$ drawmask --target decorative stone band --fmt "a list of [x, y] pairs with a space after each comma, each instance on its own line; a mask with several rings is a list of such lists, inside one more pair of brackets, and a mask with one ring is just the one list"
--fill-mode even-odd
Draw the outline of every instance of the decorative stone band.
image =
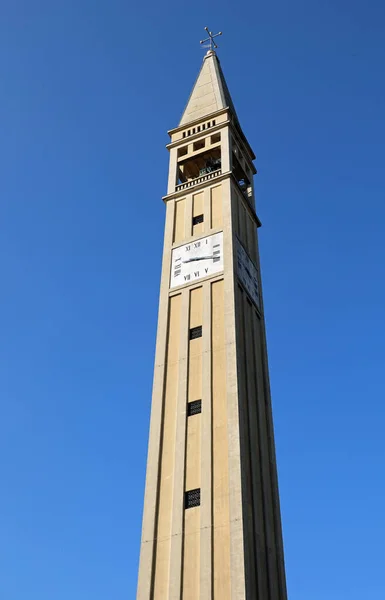
[[184, 183], [177, 185], [175, 189], [177, 191], [183, 190], [191, 187], [219, 176], [222, 172], [221, 169], [217, 169], [219, 170], [213, 171], [202, 176], [196, 178]]

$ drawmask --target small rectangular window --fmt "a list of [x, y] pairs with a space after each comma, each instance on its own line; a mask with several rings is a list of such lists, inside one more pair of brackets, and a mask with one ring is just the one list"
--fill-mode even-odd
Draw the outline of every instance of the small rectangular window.
[[210, 140], [211, 144], [215, 144], [221, 141], [221, 133], [219, 132], [211, 136]]
[[205, 146], [205, 139], [194, 142], [193, 147], [193, 151], [197, 151], [203, 149]]
[[183, 138], [187, 137], [186, 136], [186, 132], [184, 131], [182, 135]]
[[188, 145], [187, 145], [178, 149], [178, 158], [187, 154], [188, 152]]
[[193, 226], [198, 224], [203, 223], [204, 219], [204, 215], [203, 214], [199, 214], [201, 215], [194, 216], [192, 220], [192, 222]]
[[201, 405], [202, 401], [200, 400], [196, 400], [188, 403], [187, 408], [187, 412], [188, 416], [192, 416], [201, 413]]
[[190, 329], [189, 335], [189, 339], [191, 340], [196, 339], [200, 337], [202, 337], [202, 326], [198, 326]]
[[187, 509], [195, 507], [200, 506], [200, 488], [196, 489], [185, 492], [185, 508]]

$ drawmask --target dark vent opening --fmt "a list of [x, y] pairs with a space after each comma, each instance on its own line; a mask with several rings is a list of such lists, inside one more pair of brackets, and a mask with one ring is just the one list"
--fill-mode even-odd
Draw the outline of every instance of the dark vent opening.
[[198, 326], [190, 329], [190, 340], [196, 339], [197, 338], [202, 337], [202, 326]]
[[199, 214], [201, 215], [194, 216], [192, 221], [194, 226], [198, 224], [203, 223], [204, 219], [204, 215], [203, 214]]
[[188, 416], [192, 416], [201, 413], [201, 405], [202, 401], [200, 400], [196, 400], [188, 403], [187, 410], [187, 411]]
[[195, 507], [200, 506], [200, 489], [196, 489], [185, 492], [185, 508], [187, 509]]

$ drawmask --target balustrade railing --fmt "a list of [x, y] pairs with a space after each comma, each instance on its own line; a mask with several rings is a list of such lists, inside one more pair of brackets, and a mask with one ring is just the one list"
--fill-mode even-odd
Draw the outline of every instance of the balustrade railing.
[[180, 184], [176, 186], [176, 191], [178, 191], [186, 189], [219, 176], [220, 174], [221, 176], [221, 169], [217, 169], [217, 170], [207, 173], [206, 174]]

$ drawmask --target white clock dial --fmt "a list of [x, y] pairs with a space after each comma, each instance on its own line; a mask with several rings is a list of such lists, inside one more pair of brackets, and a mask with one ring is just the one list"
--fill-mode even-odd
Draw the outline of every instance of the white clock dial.
[[260, 307], [260, 296], [258, 274], [257, 269], [249, 257], [239, 240], [237, 240], [237, 273], [239, 279], [252, 300], [259, 309]]
[[170, 289], [187, 283], [191, 283], [197, 280], [217, 273], [223, 271], [223, 231], [188, 243], [173, 249], [172, 252]]

